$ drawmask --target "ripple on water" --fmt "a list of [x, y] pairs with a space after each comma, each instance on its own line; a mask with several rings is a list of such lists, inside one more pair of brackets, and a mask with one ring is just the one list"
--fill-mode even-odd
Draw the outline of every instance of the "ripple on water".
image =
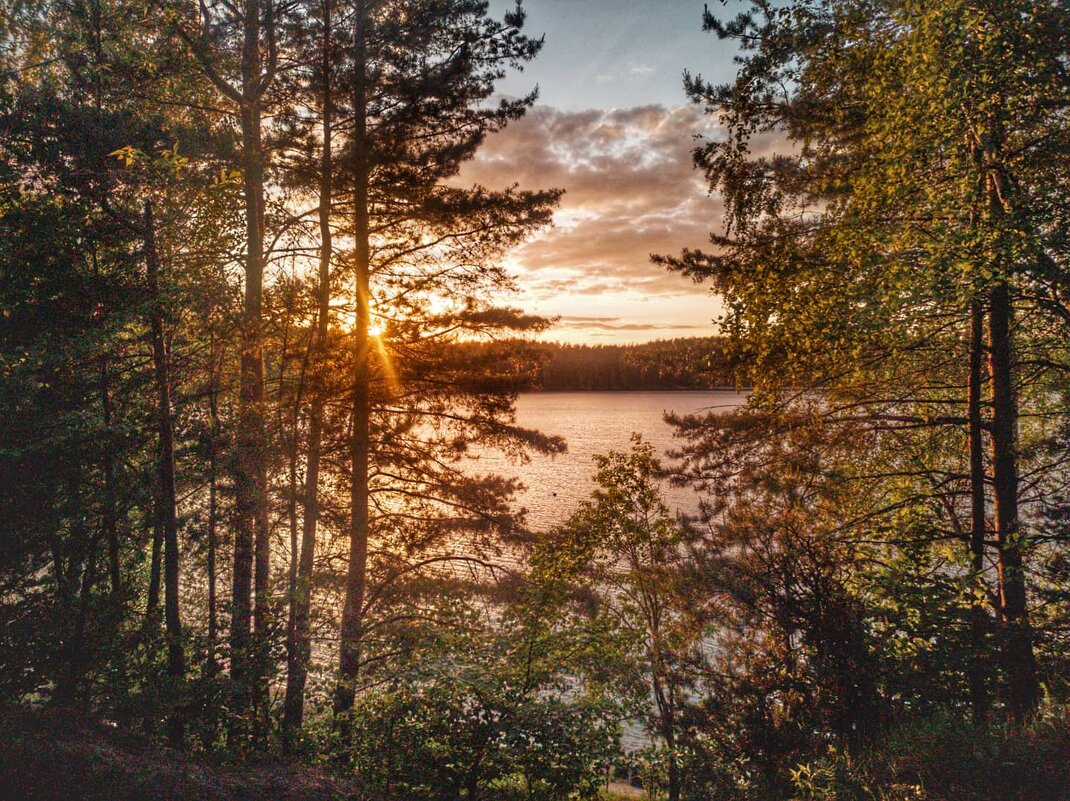
[[[527, 465], [516, 465], [496, 453], [482, 453], [475, 465], [479, 472], [492, 472], [518, 478], [527, 486], [518, 500], [529, 511], [528, 522], [535, 529], [549, 528], [564, 521], [580, 502], [588, 498], [593, 488], [594, 455], [628, 450], [630, 433], [639, 432], [662, 454], [680, 442], [673, 437], [673, 430], [664, 420], [665, 412], [690, 413], [733, 409], [744, 403], [745, 395], [732, 391], [635, 391], [631, 392], [554, 392], [521, 394], [517, 403], [517, 423], [523, 426], [563, 437], [568, 445], [568, 452], [552, 457], [535, 455]], [[673, 511], [692, 513], [697, 509], [697, 499], [689, 489], [665, 486], [664, 490], [668, 504]]]

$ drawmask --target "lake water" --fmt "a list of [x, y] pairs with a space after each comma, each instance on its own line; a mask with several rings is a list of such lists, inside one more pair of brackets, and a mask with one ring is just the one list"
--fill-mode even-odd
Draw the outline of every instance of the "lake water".
[[[481, 472], [491, 472], [519, 478], [527, 487], [518, 500], [527, 509], [529, 525], [536, 530], [545, 530], [565, 521], [580, 502], [589, 498], [593, 489], [594, 455], [629, 450], [631, 432], [639, 432], [662, 455], [679, 444], [673, 429], [664, 420], [665, 413], [672, 411], [683, 414], [711, 411], [728, 411], [743, 404], [745, 395], [732, 391], [628, 391], [624, 392], [554, 392], [521, 394], [517, 403], [517, 421], [520, 425], [564, 437], [568, 446], [567, 452], [553, 457], [535, 455], [529, 464], [517, 465], [496, 454], [484, 454], [477, 463]], [[694, 513], [697, 509], [697, 496], [689, 489], [663, 486], [663, 494], [672, 512]], [[620, 745], [629, 753], [650, 743], [639, 722], [626, 721]]]
[[[593, 488], [594, 455], [629, 450], [631, 432], [638, 432], [662, 454], [680, 443], [674, 439], [672, 428], [664, 422], [664, 413], [672, 411], [683, 414], [717, 410], [728, 411], [742, 404], [746, 396], [733, 391], [627, 391], [623, 392], [554, 392], [521, 394], [517, 403], [517, 422], [522, 426], [561, 436], [567, 441], [568, 452], [552, 457], [534, 456], [528, 465], [516, 465], [495, 454], [484, 454], [478, 463], [480, 472], [493, 472], [519, 478], [528, 487], [518, 500], [528, 511], [528, 522], [534, 529], [544, 529], [563, 522], [580, 502], [588, 498]], [[664, 487], [667, 503], [673, 511], [694, 512], [696, 500], [691, 490]]]

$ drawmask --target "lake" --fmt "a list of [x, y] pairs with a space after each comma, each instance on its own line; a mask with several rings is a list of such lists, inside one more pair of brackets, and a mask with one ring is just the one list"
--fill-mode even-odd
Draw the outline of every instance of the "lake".
[[[527, 465], [515, 465], [498, 454], [484, 454], [477, 463], [481, 472], [493, 472], [519, 478], [527, 487], [517, 501], [528, 509], [528, 522], [534, 530], [545, 530], [564, 521], [580, 502], [589, 498], [593, 488], [594, 456], [613, 450], [621, 451], [629, 449], [631, 432], [638, 432], [662, 454], [679, 444], [671, 427], [664, 422], [664, 413], [671, 411], [684, 414], [716, 410], [729, 411], [743, 404], [746, 395], [732, 391], [623, 391], [619, 392], [550, 392], [521, 394], [517, 402], [517, 422], [522, 426], [561, 436], [567, 441], [568, 452], [552, 457], [535, 455]], [[662, 491], [672, 512], [694, 513], [697, 509], [697, 497], [690, 489], [665, 486]], [[649, 739], [638, 722], [625, 723], [621, 744], [628, 753], [649, 744]]]
[[[567, 441], [568, 452], [553, 457], [534, 456], [529, 464], [517, 465], [496, 454], [483, 454], [478, 463], [480, 472], [493, 472], [519, 478], [527, 487], [518, 500], [529, 512], [529, 524], [536, 529], [544, 529], [563, 522], [579, 503], [589, 497], [593, 488], [594, 456], [613, 450], [626, 451], [630, 445], [629, 438], [632, 432], [639, 432], [662, 454], [679, 443], [662, 417], [669, 411], [686, 414], [711, 410], [730, 410], [744, 403], [745, 395], [732, 391], [624, 391], [620, 392], [549, 392], [520, 394], [517, 404], [517, 422], [522, 426], [561, 436]], [[694, 512], [697, 505], [694, 494], [687, 489], [665, 487], [666, 500], [673, 511]]]

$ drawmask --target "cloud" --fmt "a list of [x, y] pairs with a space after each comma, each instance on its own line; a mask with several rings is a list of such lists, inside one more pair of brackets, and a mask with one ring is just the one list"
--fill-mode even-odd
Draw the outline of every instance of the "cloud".
[[621, 317], [562, 315], [559, 320], [560, 325], [571, 328], [592, 329], [607, 331], [690, 331], [697, 327], [685, 324], [681, 325], [625, 322]]
[[699, 136], [718, 137], [717, 121], [694, 106], [670, 107], [650, 105], [624, 109], [565, 111], [545, 106], [534, 107], [526, 117], [487, 139], [476, 158], [464, 166], [458, 181], [500, 187], [516, 183], [528, 189], [559, 187], [567, 192], [555, 217], [555, 226], [513, 251], [508, 258], [523, 292], [546, 315], [575, 312], [580, 295], [594, 314], [605, 311], [608, 318], [625, 306], [657, 299], [662, 319], [682, 325], [658, 325], [640, 319], [588, 321], [591, 330], [641, 331], [695, 329], [697, 333], [709, 333], [717, 309], [706, 288], [650, 264], [651, 253], [676, 254], [683, 248], [708, 246], [710, 232], [722, 226], [723, 205], [719, 197], [709, 194], [702, 175], [693, 165], [692, 154]]

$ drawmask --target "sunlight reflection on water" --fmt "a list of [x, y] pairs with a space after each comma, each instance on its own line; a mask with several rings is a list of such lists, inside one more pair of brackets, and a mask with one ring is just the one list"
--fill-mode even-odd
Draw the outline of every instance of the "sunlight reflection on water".
[[[588, 498], [593, 488], [594, 456], [613, 450], [627, 451], [630, 434], [637, 431], [662, 454], [679, 444], [663, 417], [666, 412], [690, 413], [721, 410], [728, 411], [742, 404], [746, 396], [733, 391], [633, 391], [629, 392], [554, 392], [521, 394], [517, 403], [517, 420], [520, 425], [564, 437], [569, 448], [566, 453], [555, 457], [535, 456], [529, 464], [517, 465], [496, 454], [483, 454], [473, 466], [479, 472], [492, 472], [520, 478], [527, 487], [518, 500], [529, 512], [528, 521], [533, 529], [544, 529], [563, 522], [580, 502]], [[670, 510], [691, 513], [697, 509], [697, 500], [691, 489], [663, 487]]]

